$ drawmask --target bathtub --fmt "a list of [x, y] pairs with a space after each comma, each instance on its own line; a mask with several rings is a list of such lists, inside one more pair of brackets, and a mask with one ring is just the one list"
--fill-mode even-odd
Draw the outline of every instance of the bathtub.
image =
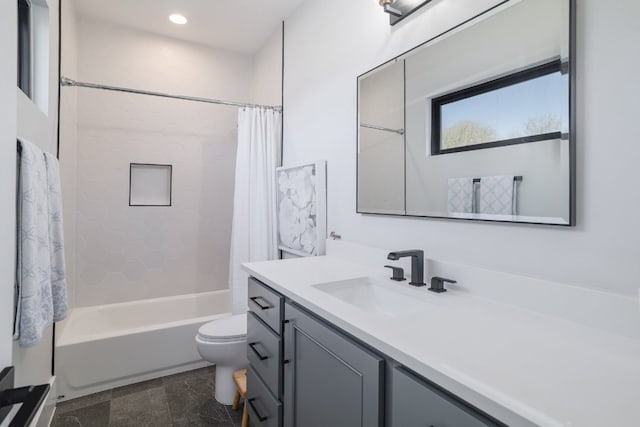
[[62, 401], [137, 382], [210, 365], [199, 357], [195, 341], [198, 328], [206, 322], [230, 315], [230, 292], [226, 290], [209, 292], [105, 305], [77, 308], [73, 310], [68, 318], [57, 328], [61, 331], [56, 342], [55, 363], [58, 400]]

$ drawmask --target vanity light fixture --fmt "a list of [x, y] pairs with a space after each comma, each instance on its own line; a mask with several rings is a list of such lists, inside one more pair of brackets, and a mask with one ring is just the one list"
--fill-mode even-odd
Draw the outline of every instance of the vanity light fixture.
[[379, 0], [379, 5], [382, 6], [385, 12], [397, 17], [401, 17], [402, 15], [402, 11], [393, 7], [395, 0]]
[[390, 15], [390, 25], [394, 25], [420, 8], [431, 2], [431, 0], [378, 0], [379, 5], [384, 9], [384, 11]]
[[183, 25], [187, 23], [188, 22], [187, 18], [183, 15], [179, 14], [172, 14], [169, 16], [169, 20], [175, 24], [179, 25]]

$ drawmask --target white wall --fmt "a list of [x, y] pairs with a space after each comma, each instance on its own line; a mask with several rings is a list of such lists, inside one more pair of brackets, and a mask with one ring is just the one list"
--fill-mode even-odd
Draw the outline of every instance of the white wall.
[[[222, 289], [227, 287], [237, 121], [237, 109], [224, 106], [87, 89], [78, 89], [76, 270], [74, 290], [76, 306], [85, 306]], [[126, 28], [81, 16], [77, 27], [78, 63], [77, 80], [177, 94], [248, 102], [251, 76], [251, 57]], [[172, 207], [128, 207], [129, 165], [133, 163], [173, 164]]]
[[[67, 272], [67, 282], [69, 306], [74, 308], [75, 304], [76, 253], [77, 191], [77, 105], [78, 89], [71, 87], [63, 87], [61, 91], [60, 138], [60, 160], [61, 178], [63, 185], [63, 203], [65, 250], [65, 257]], [[76, 26], [77, 22], [75, 0], [64, 0], [62, 4], [62, 53], [61, 75], [70, 78], [77, 78], [77, 31]]]
[[252, 103], [268, 105], [282, 105], [282, 26], [280, 25], [265, 42], [261, 48], [254, 54], [252, 64], [253, 69], [250, 90]]
[[374, 0], [349, 1], [327, 0], [322, 2], [307, 2], [286, 22], [285, 65], [284, 164], [320, 159], [328, 159], [328, 226], [348, 240], [381, 247], [422, 247], [431, 258], [503, 271], [637, 296], [640, 273], [640, 236], [637, 213], [640, 208], [635, 172], [640, 155], [635, 122], [640, 89], [636, 73], [640, 61], [634, 53], [640, 43], [640, 31], [635, 22], [640, 13], [640, 3], [630, 0], [612, 3], [595, 0], [578, 0], [578, 68], [577, 228], [566, 228], [367, 216], [355, 214], [356, 76], [395, 56], [496, 2], [464, 0], [436, 1], [393, 28]]
[[9, 1], [0, 2], [0, 50], [2, 57], [0, 64], [0, 326], [0, 369], [11, 364], [13, 343], [12, 338], [15, 271], [15, 231], [16, 163], [16, 77], [17, 63], [16, 59], [17, 49], [17, 3]]

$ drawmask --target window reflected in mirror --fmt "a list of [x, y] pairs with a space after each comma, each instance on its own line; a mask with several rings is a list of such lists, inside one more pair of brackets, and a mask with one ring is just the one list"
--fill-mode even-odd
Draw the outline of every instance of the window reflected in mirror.
[[446, 153], [555, 139], [559, 139], [568, 132], [568, 74], [564, 72], [561, 61], [557, 60], [549, 63], [534, 67], [490, 81], [432, 99], [432, 154], [442, 154]]

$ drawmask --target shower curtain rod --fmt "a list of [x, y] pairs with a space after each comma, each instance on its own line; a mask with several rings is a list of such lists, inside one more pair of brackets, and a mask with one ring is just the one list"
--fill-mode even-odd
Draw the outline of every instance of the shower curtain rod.
[[282, 106], [273, 106], [235, 102], [213, 99], [196, 97], [175, 95], [158, 92], [156, 92], [134, 89], [98, 84], [89, 83], [76, 81], [62, 76], [60, 79], [61, 86], [80, 87], [113, 91], [120, 92], [146, 95], [183, 100], [215, 104], [239, 107], [250, 107], [272, 109], [278, 111], [282, 111]]

